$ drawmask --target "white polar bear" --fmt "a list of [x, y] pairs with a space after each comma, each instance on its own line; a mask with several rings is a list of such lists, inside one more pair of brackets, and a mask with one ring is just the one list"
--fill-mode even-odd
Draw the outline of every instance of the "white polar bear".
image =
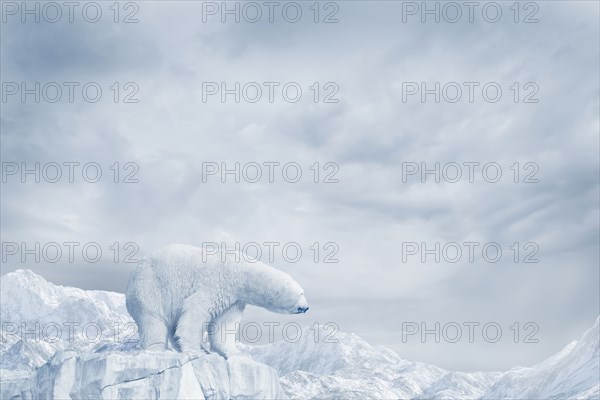
[[126, 307], [137, 324], [142, 348], [167, 349], [170, 341], [175, 349], [182, 351], [201, 351], [204, 330], [212, 323], [219, 329], [208, 329], [211, 350], [226, 357], [238, 353], [234, 335], [228, 334], [223, 339], [221, 333], [224, 328], [229, 332], [238, 328], [245, 305], [249, 304], [265, 308], [273, 312], [290, 314], [307, 312], [308, 304], [301, 286], [287, 274], [259, 262], [222, 262], [220, 254], [214, 255], [203, 254], [202, 249], [194, 246], [173, 244], [162, 248], [140, 263], [130, 278], [126, 293]]

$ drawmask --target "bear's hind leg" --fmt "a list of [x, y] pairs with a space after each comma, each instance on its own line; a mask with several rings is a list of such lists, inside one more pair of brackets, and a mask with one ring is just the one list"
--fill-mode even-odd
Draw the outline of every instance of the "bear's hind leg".
[[139, 317], [139, 321], [136, 321], [139, 328], [139, 332], [140, 344], [143, 349], [158, 350], [164, 350], [167, 348], [168, 338], [168, 330], [164, 321], [156, 317], [147, 314]]
[[175, 347], [182, 352], [197, 352], [203, 350], [209, 352], [202, 347], [202, 341], [205, 329], [210, 322], [210, 315], [200, 300], [200, 294], [194, 294], [186, 299], [183, 304], [182, 311], [176, 325], [174, 337]]
[[217, 326], [211, 326], [208, 333], [211, 346], [211, 350], [216, 352], [226, 358], [240, 353], [236, 343], [236, 333], [239, 328], [239, 324], [241, 320], [244, 308], [244, 304], [236, 303], [218, 317], [212, 324]]

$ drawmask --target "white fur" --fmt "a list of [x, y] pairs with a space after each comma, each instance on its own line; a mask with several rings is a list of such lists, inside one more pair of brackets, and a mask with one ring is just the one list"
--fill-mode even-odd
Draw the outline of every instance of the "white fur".
[[262, 263], [231, 262], [232, 255], [227, 255], [226, 262], [222, 262], [220, 254], [203, 256], [202, 249], [194, 246], [173, 244], [158, 250], [140, 264], [130, 278], [126, 293], [127, 309], [138, 325], [142, 348], [167, 349], [170, 341], [178, 351], [197, 351], [201, 349], [204, 332], [211, 324], [217, 324], [208, 329], [211, 349], [226, 357], [238, 352], [233, 335], [221, 335], [221, 329], [231, 330], [238, 326], [246, 304], [256, 305], [278, 313], [296, 313], [309, 307], [301, 287], [287, 274]]

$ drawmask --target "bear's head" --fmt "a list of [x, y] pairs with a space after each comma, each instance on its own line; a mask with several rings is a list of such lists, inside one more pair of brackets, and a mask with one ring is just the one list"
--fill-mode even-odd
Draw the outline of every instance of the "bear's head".
[[259, 280], [253, 284], [253, 288], [247, 288], [250, 296], [247, 300], [248, 303], [261, 307], [273, 312], [285, 314], [295, 314], [304, 313], [308, 310], [309, 306], [302, 287], [289, 275], [276, 269], [263, 265], [260, 267], [260, 272], [254, 277]]
[[304, 313], [309, 309], [308, 302], [305, 296], [302, 287], [289, 276], [286, 277], [285, 281], [281, 282], [279, 286], [274, 288], [273, 299], [272, 304], [267, 307], [266, 308], [274, 312], [288, 314], [295, 314]]

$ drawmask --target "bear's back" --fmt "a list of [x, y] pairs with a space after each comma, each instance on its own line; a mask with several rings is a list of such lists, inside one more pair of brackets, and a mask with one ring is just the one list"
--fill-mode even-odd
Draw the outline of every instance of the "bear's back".
[[175, 286], [182, 290], [182, 294], [186, 296], [198, 290], [204, 286], [227, 285], [235, 282], [242, 272], [256, 268], [269, 268], [261, 262], [248, 263], [242, 254], [234, 254], [210, 253], [204, 252], [202, 248], [194, 246], [181, 244], [170, 244], [152, 253], [144, 262], [146, 267], [150, 267], [159, 282], [164, 282], [171, 287]]
[[204, 255], [201, 248], [187, 245], [174, 244], [166, 246], [153, 252], [141, 261], [131, 278], [127, 290], [127, 305], [129, 310], [135, 313], [137, 309], [146, 309], [169, 320], [174, 316], [178, 315], [185, 299], [197, 292], [201, 292], [210, 298], [216, 295], [214, 288], [223, 287], [225, 281], [231, 281], [229, 269], [221, 263], [219, 257]]
[[156, 278], [159, 282], [164, 282], [166, 286], [175, 287], [180, 290], [182, 295], [186, 297], [194, 291], [204, 284], [212, 284], [215, 279], [219, 274], [220, 267], [214, 258], [207, 255], [199, 248], [194, 246], [177, 244], [171, 244], [160, 249], [152, 253], [145, 262], [147, 267], [151, 268]]

